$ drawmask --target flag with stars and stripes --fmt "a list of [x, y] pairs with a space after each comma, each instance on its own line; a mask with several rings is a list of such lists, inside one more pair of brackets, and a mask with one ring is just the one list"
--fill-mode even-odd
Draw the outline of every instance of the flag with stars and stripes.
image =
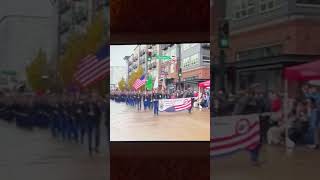
[[110, 57], [110, 52], [109, 47], [108, 45], [104, 45], [96, 54], [91, 54], [87, 56], [81, 60], [77, 67], [77, 70], [74, 76], [77, 81], [84, 87], [86, 87], [106, 77], [109, 71]]

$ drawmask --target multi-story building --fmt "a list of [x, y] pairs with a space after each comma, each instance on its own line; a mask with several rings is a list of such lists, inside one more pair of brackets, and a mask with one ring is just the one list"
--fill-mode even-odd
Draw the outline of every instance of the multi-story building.
[[34, 0], [27, 1], [7, 0], [2, 0], [0, 3], [0, 58], [1, 56], [0, 65], [0, 87], [7, 87], [11, 85], [18, 84], [26, 82], [26, 67], [37, 54], [40, 49], [46, 53], [48, 62], [54, 60], [56, 36], [56, 31], [54, 19], [54, 8], [50, 3], [50, 1]]
[[147, 61], [147, 53], [148, 51], [152, 51], [153, 54], [155, 54], [159, 52], [159, 45], [137, 45], [134, 50], [130, 57], [127, 57], [126, 60], [128, 64], [128, 67], [129, 75], [131, 75], [131, 73], [135, 71], [140, 67], [142, 68], [144, 73], [152, 75], [154, 77], [156, 77], [158, 73], [158, 68], [157, 70], [158, 65], [157, 64], [158, 62], [156, 58], [154, 57], [152, 57], [151, 61]]
[[208, 43], [193, 43], [191, 44], [183, 44], [182, 43], [180, 53], [182, 54], [180, 55], [181, 61], [180, 66], [182, 70], [182, 79], [184, 86], [185, 89], [190, 87], [194, 89], [197, 89], [198, 83], [201, 82], [205, 81], [210, 79], [210, 44]]
[[60, 54], [64, 53], [66, 47], [66, 43], [67, 43], [71, 35], [75, 33], [79, 33], [81, 34], [86, 32], [87, 26], [91, 23], [93, 19], [102, 8], [107, 5], [106, 1], [102, 0], [77, 0], [73, 1], [67, 0], [58, 0], [58, 26], [59, 32], [58, 39], [59, 43], [58, 45]]
[[[278, 91], [283, 90], [283, 81], [282, 74], [284, 67], [313, 60], [315, 56], [320, 55], [320, 37], [318, 34], [320, 31], [320, 2], [313, 0], [218, 0], [215, 4], [216, 8], [225, 3], [225, 14], [230, 23], [230, 48], [226, 50], [226, 64], [227, 72], [225, 76], [227, 89], [233, 91], [245, 89], [254, 83], [259, 83], [266, 89], [272, 89]], [[215, 57], [218, 57], [219, 49], [214, 49]], [[221, 16], [215, 19], [223, 18], [223, 13]]]
[[[157, 76], [160, 90], [162, 88], [163, 80], [168, 90], [181, 89], [186, 89], [189, 87], [197, 88], [198, 83], [210, 79], [210, 44], [206, 43], [195, 43], [193, 44], [161, 44], [139, 45], [135, 48], [131, 56], [127, 56], [124, 58], [128, 64], [128, 76], [130, 76], [132, 72], [136, 71], [140, 66], [144, 71], [144, 73], [150, 75], [154, 78], [155, 80]], [[172, 60], [163, 60], [157, 56], [170, 56]], [[179, 69], [180, 67], [182, 70], [182, 76], [180, 79], [178, 75]], [[149, 50], [151, 53], [151, 59], [149, 62], [147, 59]]]
[[181, 45], [179, 44], [165, 44], [161, 45], [161, 55], [166, 56], [171, 56], [173, 60], [169, 61], [162, 61], [160, 67], [160, 73], [161, 83], [162, 85], [162, 80], [165, 79], [167, 87], [169, 90], [176, 89], [180, 88], [179, 85], [181, 82], [181, 78], [179, 82], [178, 72], [180, 67], [181, 53]]

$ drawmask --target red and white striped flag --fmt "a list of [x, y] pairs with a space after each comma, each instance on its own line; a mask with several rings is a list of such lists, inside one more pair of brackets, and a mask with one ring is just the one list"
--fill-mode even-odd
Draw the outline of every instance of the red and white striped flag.
[[260, 141], [260, 129], [259, 116], [256, 114], [252, 114], [250, 115], [242, 115], [234, 116], [218, 117], [213, 119], [211, 125], [211, 132], [210, 155], [213, 156], [222, 156], [246, 149], [255, 149], [259, 145]]
[[142, 75], [140, 79], [137, 79], [133, 85], [133, 87], [136, 91], [137, 90], [146, 83], [146, 80], [145, 75]]
[[104, 46], [95, 54], [86, 56], [86, 57], [81, 60], [77, 68], [77, 71], [74, 76], [77, 81], [84, 87], [86, 87], [93, 83], [106, 77], [109, 71], [109, 66], [110, 62], [109, 55], [109, 48], [108, 46]]

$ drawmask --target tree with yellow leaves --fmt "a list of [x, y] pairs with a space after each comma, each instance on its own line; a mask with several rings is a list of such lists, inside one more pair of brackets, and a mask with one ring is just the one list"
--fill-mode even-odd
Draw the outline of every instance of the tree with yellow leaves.
[[[137, 79], [141, 78], [142, 74], [143, 76], [143, 71], [142, 67], [139, 66], [137, 70], [130, 75], [128, 82], [128, 88], [131, 89], [133, 88], [133, 85]], [[145, 85], [141, 86], [138, 90], [143, 90], [145, 89]]]
[[48, 67], [46, 54], [40, 49], [37, 54], [35, 58], [32, 61], [26, 68], [26, 72], [27, 80], [28, 83], [31, 87], [33, 91], [43, 91], [47, 90], [50, 86], [50, 84], [48, 76]]
[[[70, 84], [74, 82], [74, 75], [77, 70], [77, 66], [82, 59], [86, 56], [90, 54], [95, 54], [102, 45], [106, 43], [106, 35], [104, 31], [104, 25], [103, 12], [101, 11], [95, 18], [93, 22], [89, 25], [85, 34], [72, 34], [67, 44], [65, 53], [59, 61], [59, 69], [60, 79], [65, 87], [69, 86]], [[89, 91], [94, 89], [97, 90], [102, 94], [106, 94], [107, 87], [106, 78], [93, 84], [88, 87]]]
[[118, 87], [120, 91], [124, 91], [126, 88], [126, 82], [123, 77], [122, 78], [118, 83]]

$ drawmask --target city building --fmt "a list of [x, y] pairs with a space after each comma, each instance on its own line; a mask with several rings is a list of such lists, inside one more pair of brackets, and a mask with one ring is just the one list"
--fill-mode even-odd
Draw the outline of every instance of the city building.
[[[155, 79], [158, 77], [158, 83], [161, 90], [163, 82], [163, 80], [166, 87], [170, 92], [176, 89], [186, 89], [190, 87], [197, 90], [198, 83], [205, 81], [210, 79], [210, 43], [195, 43], [193, 44], [160, 44], [138, 45], [136, 47], [130, 56], [126, 56], [124, 59], [128, 65], [128, 76], [130, 76], [132, 72], [136, 71], [140, 66], [144, 71], [144, 73], [150, 75]], [[178, 77], [179, 68], [183, 69], [182, 70], [182, 77]], [[165, 57], [170, 57], [170, 59], [161, 59], [160, 56]], [[151, 58], [148, 62], [148, 55], [151, 55]]]
[[[224, 17], [229, 20], [230, 32], [230, 48], [226, 49], [226, 58], [225, 65], [226, 69], [225, 78], [225, 85], [227, 90], [235, 92], [246, 88], [255, 83], [261, 84], [264, 89], [268, 90], [283, 91], [283, 82], [282, 73], [284, 68], [291, 65], [303, 63], [314, 60], [320, 53], [320, 36], [317, 35], [320, 31], [320, 2], [312, 0], [218, 0], [215, 4], [215, 11], [222, 7], [225, 7], [225, 12], [221, 11], [220, 16], [215, 17], [216, 21]], [[219, 49], [215, 47], [213, 51], [215, 57], [219, 57]], [[220, 74], [216, 73], [216, 79], [218, 82]], [[219, 62], [217, 58], [214, 58], [215, 62]], [[215, 37], [217, 37], [217, 31], [215, 31]], [[219, 66], [215, 70], [219, 70]]]
[[[145, 74], [149, 74], [153, 76], [151, 77], [156, 77], [158, 74], [158, 65], [159, 61], [155, 58], [154, 54], [156, 54], [160, 52], [159, 47], [161, 46], [157, 45], [137, 45], [134, 50], [130, 57], [127, 57], [127, 59], [129, 75], [131, 75], [131, 73], [135, 71], [140, 67], [142, 68]], [[153, 55], [153, 56], [150, 62], [147, 61], [147, 52], [150, 51], [151, 51]]]
[[198, 83], [205, 81], [210, 79], [210, 44], [208, 43], [193, 43], [191, 44], [181, 44], [180, 56], [181, 60], [180, 66], [182, 70], [182, 82], [185, 89], [189, 88], [190, 87], [194, 89], [198, 89]]
[[58, 28], [59, 32], [58, 39], [58, 43], [59, 51], [60, 55], [64, 53], [66, 49], [66, 45], [71, 35], [76, 33], [81, 34], [85, 33], [87, 27], [92, 21], [99, 11], [101, 11], [106, 5], [107, 7], [107, 2], [103, 0], [57, 0], [58, 14]]
[[165, 83], [167, 87], [167, 89], [172, 90], [181, 88], [183, 88], [179, 86], [181, 83], [181, 77], [179, 80], [178, 74], [180, 66], [181, 56], [181, 45], [179, 44], [164, 44], [160, 46], [162, 51], [161, 55], [166, 56], [170, 56], [174, 60], [168, 61], [162, 61], [160, 67], [160, 77], [161, 81], [161, 85], [163, 80], [167, 81]]
[[54, 8], [50, 2], [51, 1], [35, 0], [26, 1], [10, 0], [2, 0], [0, 3], [0, 37], [1, 41], [0, 46], [0, 86], [11, 88], [18, 84], [25, 83], [26, 81], [26, 67], [33, 59], [37, 54], [40, 49], [46, 53], [48, 62], [53, 61], [56, 53], [56, 25], [54, 19]]

